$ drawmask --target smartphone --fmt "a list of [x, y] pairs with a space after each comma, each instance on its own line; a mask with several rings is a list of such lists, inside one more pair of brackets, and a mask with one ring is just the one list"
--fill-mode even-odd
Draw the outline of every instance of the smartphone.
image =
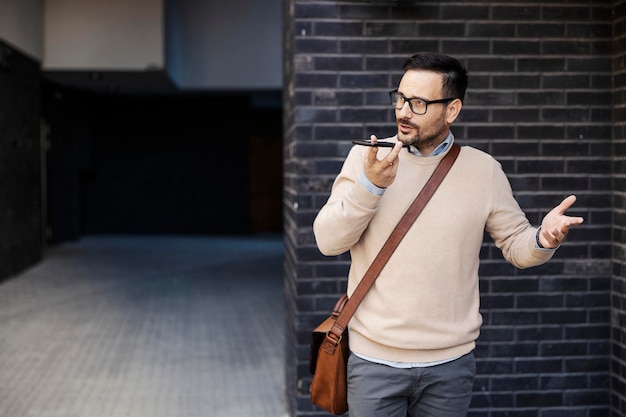
[[[382, 141], [376, 141], [378, 142], [373, 144], [371, 140], [353, 140], [352, 143], [358, 145], [368, 146], [373, 147], [394, 147], [396, 143], [392, 142]], [[404, 148], [408, 145], [403, 145]]]

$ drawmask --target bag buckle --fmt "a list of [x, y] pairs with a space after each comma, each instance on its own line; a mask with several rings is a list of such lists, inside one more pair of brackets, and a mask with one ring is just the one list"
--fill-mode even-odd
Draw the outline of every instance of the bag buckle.
[[330, 330], [328, 332], [327, 330], [326, 337], [329, 339], [333, 342], [335, 343], [335, 347], [337, 347], [341, 341], [343, 337], [343, 335], [340, 335], [336, 340], [332, 337], [331, 336], [331, 335], [335, 336], [334, 335]]

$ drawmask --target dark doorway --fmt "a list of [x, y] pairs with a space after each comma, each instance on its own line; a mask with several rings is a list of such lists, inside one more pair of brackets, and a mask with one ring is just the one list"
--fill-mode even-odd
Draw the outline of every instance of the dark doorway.
[[49, 83], [43, 87], [43, 115], [49, 127], [48, 182], [48, 229], [51, 243], [75, 239], [84, 234], [168, 234], [187, 235], [244, 234], [280, 232], [282, 227], [282, 116], [279, 93], [247, 94], [104, 95], [73, 90]]

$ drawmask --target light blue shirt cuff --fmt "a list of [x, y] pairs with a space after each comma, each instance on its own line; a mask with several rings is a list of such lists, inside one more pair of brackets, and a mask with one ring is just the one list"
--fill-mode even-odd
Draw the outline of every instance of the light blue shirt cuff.
[[360, 173], [362, 174], [359, 177], [359, 181], [370, 193], [375, 195], [378, 196], [382, 196], [387, 188], [381, 188], [375, 185], [368, 179], [364, 173]]

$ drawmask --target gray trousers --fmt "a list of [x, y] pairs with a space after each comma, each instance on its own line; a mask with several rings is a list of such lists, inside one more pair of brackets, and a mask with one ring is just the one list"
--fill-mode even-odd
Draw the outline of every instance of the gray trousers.
[[348, 363], [348, 401], [350, 417], [465, 417], [470, 404], [476, 369], [475, 359], [472, 352], [460, 358], [444, 364], [423, 368], [399, 369], [367, 361], [351, 354]]

